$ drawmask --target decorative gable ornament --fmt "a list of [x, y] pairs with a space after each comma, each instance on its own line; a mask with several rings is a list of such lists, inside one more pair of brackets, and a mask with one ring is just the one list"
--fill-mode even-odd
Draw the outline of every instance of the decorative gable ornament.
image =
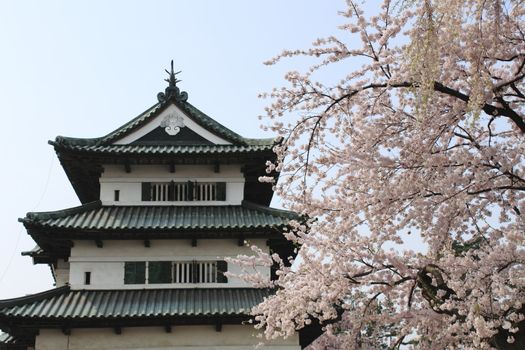
[[173, 136], [179, 133], [181, 128], [185, 126], [183, 118], [179, 116], [172, 114], [168, 114], [170, 115], [165, 116], [163, 120], [161, 121], [160, 126], [163, 127], [167, 134]]
[[181, 72], [174, 72], [173, 64], [173, 60], [171, 60], [171, 71], [165, 70], [170, 77], [164, 80], [169, 83], [168, 87], [165, 90], [165, 92], [161, 92], [157, 94], [157, 98], [160, 103], [163, 104], [167, 102], [172, 99], [176, 101], [180, 101], [185, 102], [188, 98], [188, 94], [184, 91], [181, 92], [179, 88], [175, 85], [182, 80], [176, 79], [176, 75]]

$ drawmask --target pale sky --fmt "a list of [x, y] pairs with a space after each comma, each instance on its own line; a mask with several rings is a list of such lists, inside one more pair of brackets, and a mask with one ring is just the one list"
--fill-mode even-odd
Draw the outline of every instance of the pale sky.
[[188, 101], [221, 123], [246, 137], [272, 137], [261, 130], [258, 118], [268, 101], [258, 100], [257, 94], [283, 84], [282, 74], [303, 62], [297, 60], [287, 61], [276, 67], [267, 67], [261, 63], [284, 49], [307, 48], [315, 38], [338, 33], [336, 26], [344, 21], [336, 13], [344, 8], [343, 0], [189, 1], [0, 1], [0, 110], [4, 134], [0, 139], [3, 164], [0, 174], [4, 197], [0, 218], [0, 299], [20, 296], [53, 288], [51, 274], [46, 264], [33, 266], [30, 258], [20, 256], [21, 251], [31, 250], [35, 245], [17, 219], [29, 211], [56, 210], [78, 205], [78, 201], [48, 141], [59, 135], [75, 137], [96, 137], [104, 135], [128, 121], [156, 102], [156, 94], [164, 89], [165, 69], [174, 58], [176, 70], [181, 70], [179, 86], [190, 95]]

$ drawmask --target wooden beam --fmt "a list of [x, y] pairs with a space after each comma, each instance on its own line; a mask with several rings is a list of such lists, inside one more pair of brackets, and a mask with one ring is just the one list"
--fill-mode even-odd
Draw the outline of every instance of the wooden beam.
[[64, 327], [63, 329], [62, 327], [62, 332], [63, 334], [68, 336], [71, 335], [71, 329], [66, 327]]
[[192, 239], [191, 243], [192, 247], [196, 247], [197, 245], [197, 240], [196, 238], [192, 238]]
[[95, 240], [95, 243], [98, 248], [103, 248], [103, 241], [101, 240]]
[[165, 332], [167, 333], [171, 333], [172, 331], [172, 325], [168, 324], [166, 325], [165, 326]]
[[244, 246], [245, 242], [245, 240], [243, 236], [242, 236], [238, 238], [238, 242], [237, 243], [239, 247], [240, 247]]
[[218, 162], [214, 164], [214, 171], [215, 173], [219, 173], [220, 171], [220, 165]]
[[131, 166], [129, 162], [127, 160], [124, 165], [125, 171], [127, 173], [131, 173]]
[[170, 163], [169, 168], [170, 173], [175, 173], [176, 169], [175, 167], [175, 163]]
[[115, 334], [119, 335], [122, 334], [122, 328], [118, 326], [114, 328], [114, 330]]
[[144, 240], [144, 247], [148, 248], [152, 245], [151, 244], [150, 240]]
[[222, 322], [220, 321], [216, 321], [215, 326], [215, 331], [217, 332], [221, 332], [222, 330]]

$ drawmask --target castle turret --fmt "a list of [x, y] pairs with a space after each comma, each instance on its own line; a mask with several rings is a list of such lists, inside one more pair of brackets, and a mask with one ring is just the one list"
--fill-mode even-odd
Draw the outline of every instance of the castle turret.
[[[0, 327], [5, 333], [0, 338], [0, 349], [70, 350], [79, 349], [249, 349], [260, 341], [253, 326], [245, 324], [250, 318], [250, 309], [271, 293], [265, 289], [257, 289], [225, 272], [240, 273], [240, 267], [227, 262], [227, 257], [252, 253], [246, 241], [268, 252], [276, 252], [284, 257], [292, 255], [293, 249], [281, 232], [296, 215], [290, 212], [269, 208], [273, 193], [271, 185], [258, 182], [259, 176], [266, 176], [265, 163], [275, 159], [273, 139], [247, 139], [220, 124], [189, 103], [187, 92], [180, 91], [172, 64], [166, 90], [157, 96], [158, 102], [123, 126], [103, 137], [87, 139], [63, 137], [50, 141], [81, 203], [78, 207], [49, 212], [29, 212], [21, 221], [38, 246], [31, 251], [22, 254], [32, 257], [34, 264], [49, 264], [56, 283], [55, 289], [24, 297], [0, 301]], [[301, 349], [298, 336], [272, 342], [264, 348], [286, 350]], [[258, 267], [256, 271], [270, 279], [275, 276], [271, 267]]]

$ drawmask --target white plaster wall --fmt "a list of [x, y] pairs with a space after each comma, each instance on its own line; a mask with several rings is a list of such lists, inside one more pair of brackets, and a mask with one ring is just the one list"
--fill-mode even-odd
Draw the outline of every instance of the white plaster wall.
[[219, 173], [214, 173], [214, 165], [177, 165], [175, 169], [175, 173], [170, 173], [168, 165], [132, 165], [130, 174], [126, 172], [123, 166], [116, 165], [110, 164], [112, 165], [104, 165], [104, 170], [101, 176], [101, 179], [112, 180], [143, 178], [155, 178], [168, 179], [174, 177], [180, 177], [187, 178], [193, 176], [208, 177], [212, 178], [216, 177], [220, 178], [227, 177], [242, 177], [241, 166], [233, 164], [221, 165]]
[[185, 127], [189, 128], [209, 141], [215, 144], [231, 144], [231, 143], [205, 129], [186, 116], [179, 108], [172, 104], [161, 113], [139, 129], [124, 137], [114, 142], [114, 144], [128, 144], [136, 140], [150, 132], [160, 125], [161, 122], [167, 115], [172, 114], [176, 116], [179, 116], [183, 119]]
[[[124, 262], [129, 261], [187, 261], [191, 260], [206, 261], [221, 260], [225, 257], [235, 257], [240, 254], [252, 255], [253, 253], [249, 247], [245, 246], [239, 247], [236, 239], [204, 239], [197, 241], [197, 246], [192, 248], [190, 240], [151, 240], [149, 248], [144, 247], [144, 242], [135, 240], [118, 241], [114, 240], [103, 241], [103, 248], [98, 248], [93, 241], [75, 241], [69, 261], [70, 265], [70, 274], [69, 279], [72, 289], [101, 289], [174, 288], [227, 288], [252, 287], [247, 283], [235, 277], [228, 277], [228, 283], [192, 284], [166, 284], [124, 285]], [[268, 252], [269, 250], [264, 239], [256, 239], [249, 242], [258, 246]], [[270, 279], [270, 267], [257, 267], [256, 271]], [[228, 262], [228, 271], [235, 274], [241, 272], [240, 266]], [[91, 285], [84, 285], [84, 275], [87, 271], [91, 272]]]
[[[252, 350], [262, 340], [256, 337], [257, 332], [251, 325], [224, 325], [221, 332], [216, 332], [213, 326], [174, 326], [171, 333], [166, 333], [162, 327], [147, 327], [123, 328], [120, 335], [114, 333], [112, 329], [105, 328], [95, 329], [73, 329], [68, 337], [58, 330], [42, 329], [36, 339], [36, 350], [122, 350], [126, 349], [143, 350]], [[299, 338], [297, 334], [286, 339], [277, 339], [267, 343], [262, 349], [273, 350], [300, 350]]]
[[[100, 182], [100, 199], [104, 205], [129, 205], [129, 203], [141, 203], [141, 182], [138, 181], [136, 182], [125, 183], [121, 182]], [[120, 191], [119, 197], [120, 197], [118, 202], [114, 201], [114, 193], [115, 189]]]
[[53, 268], [53, 272], [55, 280], [55, 283], [56, 287], [60, 287], [64, 285], [69, 283], [70, 270], [70, 266], [69, 262], [62, 260], [64, 259], [59, 259], [57, 262], [57, 266]]
[[[106, 165], [100, 179], [100, 198], [104, 205], [210, 205], [239, 205], [243, 199], [244, 195], [244, 177], [240, 170], [240, 165], [222, 165], [218, 173], [214, 172], [213, 165], [190, 165], [176, 166], [176, 173], [171, 173], [168, 166], [160, 165], [141, 165], [131, 166], [131, 173], [126, 173], [123, 166], [110, 165]], [[162, 202], [145, 202], [141, 201], [141, 182], [167, 182], [169, 181], [182, 182], [190, 181], [205, 182], [226, 182], [226, 201], [222, 201]], [[114, 202], [114, 190], [120, 190], [120, 201]]]

